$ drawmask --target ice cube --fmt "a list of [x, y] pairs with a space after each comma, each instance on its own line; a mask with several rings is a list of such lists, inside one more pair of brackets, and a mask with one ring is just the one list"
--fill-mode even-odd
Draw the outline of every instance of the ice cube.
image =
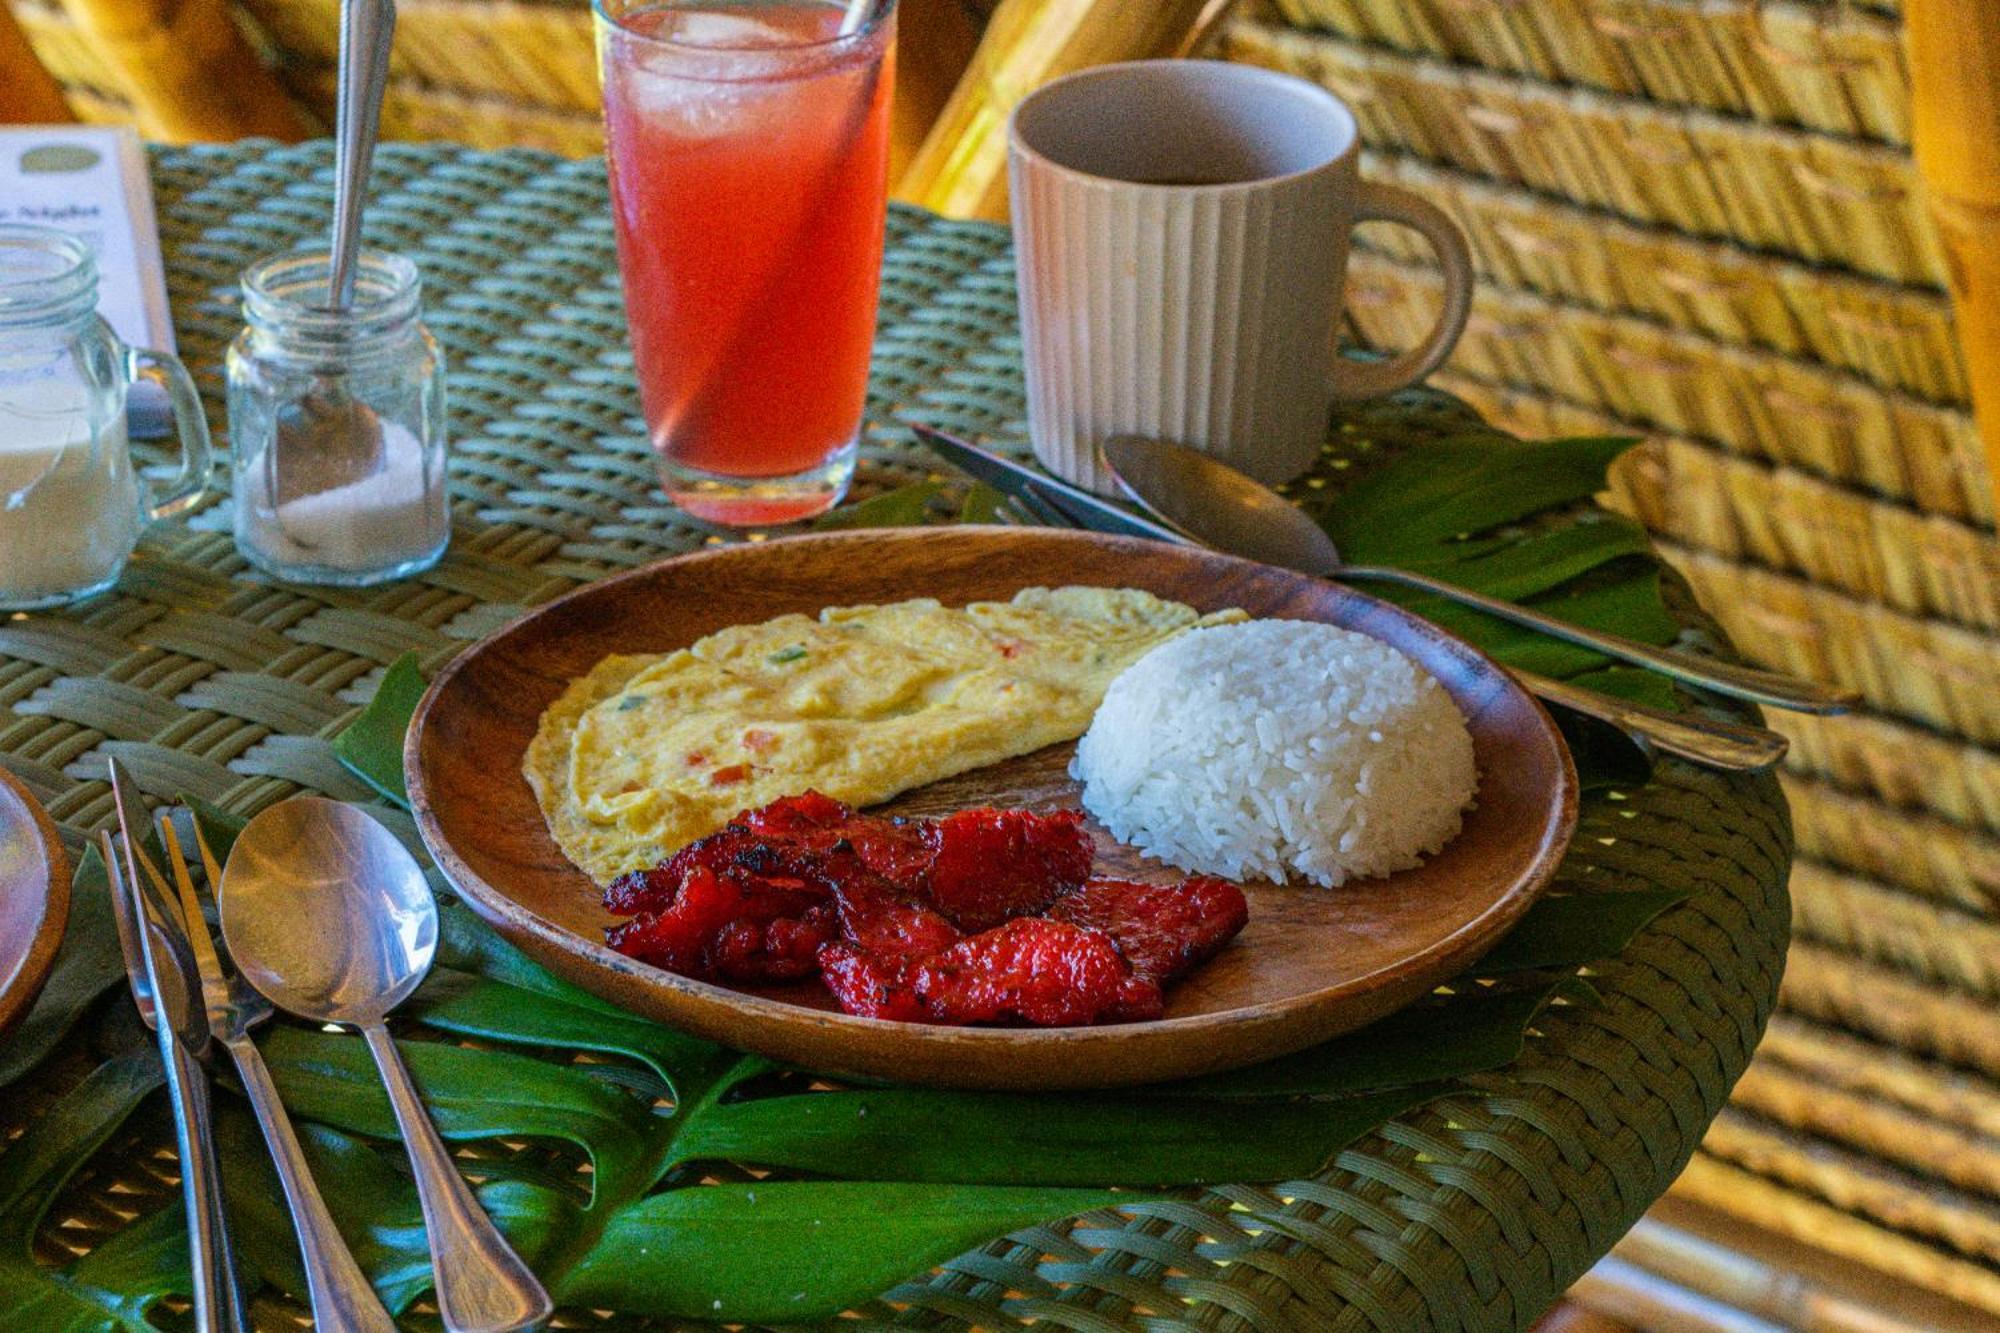
[[685, 45], [723, 49], [762, 49], [797, 44], [801, 39], [796, 23], [789, 25], [751, 9], [687, 9], [674, 9], [657, 33], [661, 38]]

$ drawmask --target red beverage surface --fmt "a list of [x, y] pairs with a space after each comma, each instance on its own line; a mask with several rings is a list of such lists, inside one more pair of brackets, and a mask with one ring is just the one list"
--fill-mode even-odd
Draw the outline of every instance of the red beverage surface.
[[611, 189], [627, 311], [644, 410], [655, 449], [677, 464], [733, 478], [778, 477], [814, 469], [855, 437], [861, 420], [876, 310], [886, 199], [888, 112], [893, 74], [890, 24], [833, 42], [842, 11], [830, 3], [659, 8], [622, 18], [603, 35], [602, 54]]

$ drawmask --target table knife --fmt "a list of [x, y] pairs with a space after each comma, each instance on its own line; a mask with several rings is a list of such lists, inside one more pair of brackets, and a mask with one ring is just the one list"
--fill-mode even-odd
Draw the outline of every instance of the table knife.
[[114, 759], [109, 768], [121, 832], [123, 858], [116, 856], [108, 833], [101, 840], [127, 972], [141, 1017], [152, 1025], [165, 1072], [180, 1162], [189, 1245], [194, 1320], [198, 1333], [249, 1333], [250, 1328], [234, 1266], [213, 1139], [208, 1080], [199, 1058], [210, 1037], [199, 998], [199, 982], [184, 940], [177, 938], [178, 910], [148, 888], [141, 868], [157, 873], [138, 842], [144, 825], [141, 803]]

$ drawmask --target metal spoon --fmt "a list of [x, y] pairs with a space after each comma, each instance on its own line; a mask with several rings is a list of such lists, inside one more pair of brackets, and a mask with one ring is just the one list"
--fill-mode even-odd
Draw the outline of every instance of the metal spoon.
[[438, 938], [437, 906], [417, 862], [395, 837], [361, 811], [333, 800], [300, 795], [264, 810], [243, 829], [224, 872], [219, 898], [220, 921], [228, 947], [244, 978], [272, 1002], [303, 1018], [359, 1029], [378, 1067], [412, 1163], [433, 1262], [440, 1315], [447, 1330], [485, 1333], [534, 1327], [553, 1309], [546, 1291], [481, 1209], [432, 1123], [384, 1023], [387, 1014], [416, 989], [431, 965]]
[[[327, 301], [331, 311], [345, 312], [354, 300], [359, 234], [387, 76], [395, 18], [393, 0], [343, 0], [340, 25], [334, 209]], [[351, 395], [342, 379], [328, 379], [279, 412], [275, 440], [266, 450], [267, 491], [278, 510], [292, 500], [351, 484], [375, 473], [385, 464], [384, 430], [377, 412]]]
[[1172, 442], [1120, 435], [1104, 443], [1102, 454], [1121, 486], [1142, 508], [1173, 529], [1204, 544], [1266, 563], [1332, 578], [1394, 583], [1422, 590], [1554, 637], [1728, 696], [1800, 712], [1823, 714], [1844, 713], [1859, 700], [1857, 692], [1651, 645], [1618, 635], [1576, 626], [1521, 606], [1422, 575], [1394, 568], [1345, 564], [1331, 538], [1306, 514], [1260, 482], [1201, 452]]

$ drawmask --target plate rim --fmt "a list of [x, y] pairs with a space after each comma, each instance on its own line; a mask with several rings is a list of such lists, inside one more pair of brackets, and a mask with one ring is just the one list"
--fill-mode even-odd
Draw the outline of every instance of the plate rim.
[[[1142, 551], [1163, 549], [1159, 541], [1084, 530], [963, 524], [947, 526], [848, 529], [806, 533], [697, 548], [587, 583], [528, 610], [459, 651], [431, 678], [404, 738], [403, 767], [410, 808], [422, 840], [447, 882], [489, 925], [522, 931], [565, 953], [700, 1002], [725, 1005], [768, 1019], [880, 1036], [892, 1034], [926, 1046], [1007, 1049], [1106, 1044], [1152, 1036], [1167, 1037], [1183, 1030], [1275, 1021], [1309, 1004], [1387, 989], [1398, 977], [1466, 951], [1464, 941], [1490, 929], [1489, 948], [1545, 893], [1575, 835], [1581, 793], [1570, 747], [1541, 701], [1482, 649], [1415, 613], [1339, 582], [1340, 591], [1483, 664], [1503, 689], [1526, 701], [1557, 758], [1559, 776], [1533, 857], [1516, 881], [1519, 887], [1426, 948], [1334, 986], [1234, 1009], [1120, 1024], [1012, 1028], [909, 1023], [820, 1009], [671, 973], [618, 953], [607, 945], [540, 917], [471, 870], [443, 833], [425, 781], [420, 756], [425, 730], [437, 701], [479, 653], [534, 620], [623, 584], [658, 578], [663, 571], [698, 562], [759, 558], [759, 552], [811, 544], [833, 546], [874, 542], [944, 540], [962, 534], [995, 533]], [[1219, 551], [1201, 550], [1206, 557], [1299, 579], [1313, 577]]]
[[27, 829], [38, 845], [46, 873], [40, 918], [12, 975], [0, 976], [0, 1036], [10, 1032], [33, 1006], [52, 971], [67, 929], [71, 892], [69, 859], [52, 818], [19, 778], [0, 767], [0, 788], [27, 812]]

